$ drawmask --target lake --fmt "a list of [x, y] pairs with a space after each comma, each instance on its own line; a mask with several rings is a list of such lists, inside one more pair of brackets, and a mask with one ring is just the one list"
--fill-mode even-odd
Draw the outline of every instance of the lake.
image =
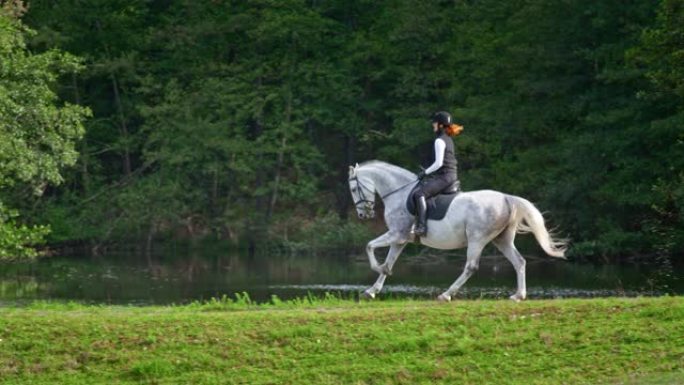
[[[311, 295], [323, 296], [326, 292], [344, 296], [353, 296], [371, 285], [377, 276], [370, 268], [365, 255], [351, 256], [322, 255], [252, 256], [214, 251], [147, 256], [136, 253], [120, 253], [97, 257], [51, 257], [32, 263], [0, 264], [0, 305], [19, 305], [35, 300], [75, 301], [89, 303], [146, 305], [151, 304], [180, 304], [245, 292], [256, 301], [267, 301], [273, 294], [282, 299]], [[540, 298], [657, 295], [668, 294], [684, 294], [684, 276], [682, 266], [673, 266], [669, 263], [605, 265], [572, 262], [545, 257], [526, 256], [528, 295], [529, 299]], [[458, 253], [432, 252], [401, 256], [380, 297], [401, 296], [431, 298], [445, 290], [460, 274], [466, 258]], [[506, 298], [516, 291], [515, 274], [510, 263], [500, 256], [484, 255], [478, 271], [454, 298]]]

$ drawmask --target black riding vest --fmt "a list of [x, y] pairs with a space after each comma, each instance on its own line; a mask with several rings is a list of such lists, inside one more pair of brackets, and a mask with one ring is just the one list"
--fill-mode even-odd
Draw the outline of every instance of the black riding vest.
[[[436, 171], [432, 174], [439, 175], [447, 175], [457, 179], [457, 161], [455, 155], [454, 143], [451, 137], [442, 131], [438, 133], [437, 139], [442, 139], [446, 145], [445, 150], [443, 161], [443, 165]], [[434, 161], [434, 154], [433, 156], [433, 163]]]

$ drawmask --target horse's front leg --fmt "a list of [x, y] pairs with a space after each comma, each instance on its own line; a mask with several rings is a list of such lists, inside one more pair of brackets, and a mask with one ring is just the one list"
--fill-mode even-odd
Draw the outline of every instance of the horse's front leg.
[[377, 280], [371, 287], [364, 291], [364, 295], [368, 298], [374, 298], [376, 294], [382, 290], [385, 280], [388, 275], [385, 271], [391, 271], [392, 268], [398, 257], [403, 250], [407, 243], [392, 243], [390, 247], [386, 260], [384, 264], [379, 267], [383, 272], [381, 272]]
[[379, 267], [383, 275], [392, 275], [392, 270], [395, 263], [398, 257], [405, 247], [407, 243], [405, 241], [400, 243], [394, 243], [390, 245], [390, 249], [386, 258], [385, 262], [381, 265]]
[[397, 238], [395, 234], [389, 231], [377, 238], [372, 240], [367, 244], [366, 249], [367, 254], [369, 259], [371, 269], [379, 273], [380, 274], [384, 274], [384, 271], [380, 267], [374, 254], [374, 249], [382, 247], [386, 247], [395, 242]]

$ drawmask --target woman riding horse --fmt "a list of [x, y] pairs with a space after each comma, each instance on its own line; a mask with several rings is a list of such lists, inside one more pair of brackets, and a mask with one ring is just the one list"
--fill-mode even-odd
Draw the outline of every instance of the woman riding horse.
[[417, 223], [414, 229], [414, 235], [419, 236], [423, 236], [427, 233], [426, 220], [426, 214], [427, 208], [426, 199], [437, 195], [445, 189], [458, 181], [457, 170], [457, 161], [455, 157], [454, 143], [451, 137], [460, 134], [464, 127], [452, 123], [452, 116], [447, 112], [441, 111], [434, 114], [432, 121], [432, 126], [436, 137], [434, 141], [434, 162], [426, 169], [420, 172], [418, 176], [421, 181], [418, 188], [413, 192], [413, 197], [417, 211]]

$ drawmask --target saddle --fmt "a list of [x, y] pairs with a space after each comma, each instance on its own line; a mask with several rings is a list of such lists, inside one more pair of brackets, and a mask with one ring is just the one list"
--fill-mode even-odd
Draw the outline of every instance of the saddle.
[[[427, 208], [427, 219], [436, 220], [442, 220], [445, 216], [448, 209], [452, 201], [460, 192], [460, 181], [457, 180], [451, 185], [446, 188], [439, 194], [426, 200]], [[413, 196], [413, 192], [421, 186], [417, 184], [408, 196], [406, 204], [407, 209], [412, 215], [416, 215], [416, 211], [415, 204], [412, 198]]]

